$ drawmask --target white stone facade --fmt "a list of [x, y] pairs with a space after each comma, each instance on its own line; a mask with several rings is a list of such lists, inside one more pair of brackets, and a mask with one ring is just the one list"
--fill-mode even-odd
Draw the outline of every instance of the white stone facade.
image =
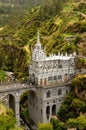
[[65, 55], [58, 53], [58, 55], [55, 55], [53, 54], [48, 57], [46, 55], [45, 51], [42, 47], [40, 41], [39, 33], [38, 32], [37, 42], [34, 49], [32, 51], [32, 63], [30, 64], [29, 73], [29, 83], [35, 85], [37, 88], [37, 93], [31, 92], [30, 91], [29, 98], [28, 97], [29, 101], [30, 102], [28, 106], [29, 108], [29, 112], [31, 117], [35, 122], [37, 124], [39, 122], [45, 123], [51, 120], [52, 115], [56, 115], [57, 112], [65, 96], [69, 91], [69, 85], [65, 86], [65, 83], [70, 79], [73, 74], [74, 76], [75, 70], [75, 60], [74, 62], [75, 57], [73, 55], [69, 55], [66, 53]]

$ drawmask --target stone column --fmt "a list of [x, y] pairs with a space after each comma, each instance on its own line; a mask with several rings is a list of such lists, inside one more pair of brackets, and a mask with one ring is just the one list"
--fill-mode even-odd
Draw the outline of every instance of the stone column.
[[16, 92], [15, 103], [15, 116], [17, 120], [17, 125], [20, 126], [20, 117], [19, 104], [19, 97], [18, 92]]
[[42, 119], [43, 117], [43, 122], [41, 123], [47, 123], [48, 121], [46, 113], [46, 107], [48, 107], [44, 105], [43, 108], [43, 115]]
[[49, 122], [51, 120], [52, 114], [52, 104], [50, 107], [50, 113]]

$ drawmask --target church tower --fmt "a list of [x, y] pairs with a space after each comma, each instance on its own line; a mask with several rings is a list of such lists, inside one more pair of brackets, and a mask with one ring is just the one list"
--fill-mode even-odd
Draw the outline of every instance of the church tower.
[[45, 53], [41, 45], [39, 32], [38, 30], [37, 41], [35, 47], [32, 51], [32, 60], [35, 61], [40, 61], [44, 60], [45, 56]]
[[37, 41], [34, 48], [32, 50], [32, 63], [30, 64], [29, 75], [29, 82], [34, 85], [37, 84], [35, 85], [40, 85], [40, 83], [42, 79], [40, 79], [40, 74], [39, 74], [41, 70], [40, 66], [41, 68], [41, 64], [45, 59], [45, 55], [46, 57], [45, 52], [42, 47], [40, 40], [39, 30], [37, 36]]

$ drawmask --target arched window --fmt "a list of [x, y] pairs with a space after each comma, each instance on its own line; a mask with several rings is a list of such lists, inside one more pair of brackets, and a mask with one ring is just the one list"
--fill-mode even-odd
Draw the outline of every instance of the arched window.
[[52, 115], [56, 115], [56, 105], [53, 105], [52, 108]]
[[67, 76], [67, 73], [65, 73], [65, 76]]
[[42, 79], [40, 79], [40, 85], [42, 85]]
[[60, 88], [58, 91], [58, 95], [61, 95], [62, 94], [62, 90]]
[[49, 76], [48, 79], [48, 81], [52, 81], [52, 76]]
[[57, 76], [55, 76], [54, 75], [53, 80], [57, 80]]
[[47, 106], [46, 109], [46, 113], [47, 119], [49, 119], [50, 113], [50, 106]]
[[67, 73], [65, 73], [64, 78], [64, 82], [68, 81], [67, 80]]
[[66, 94], [68, 94], [68, 90], [66, 90]]
[[44, 85], [46, 85], [46, 77], [44, 80]]
[[60, 60], [58, 60], [58, 64], [60, 64]]
[[48, 90], [47, 94], [46, 92], [46, 96], [47, 98], [51, 97], [51, 92]]
[[38, 84], [38, 78], [36, 76], [35, 83], [37, 86]]
[[61, 79], [63, 77], [60, 75], [58, 75], [58, 79]]
[[35, 76], [36, 75], [32, 74], [32, 83], [34, 86], [35, 82]]

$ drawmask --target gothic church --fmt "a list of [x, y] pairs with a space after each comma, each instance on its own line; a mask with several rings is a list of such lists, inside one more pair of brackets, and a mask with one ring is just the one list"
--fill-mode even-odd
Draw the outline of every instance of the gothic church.
[[36, 92], [32, 91], [30, 93], [28, 96], [29, 103], [28, 106], [29, 114], [30, 116], [34, 121], [37, 125], [39, 122], [44, 123], [49, 122], [52, 116], [57, 114], [57, 112], [61, 105], [63, 101], [65, 96], [70, 90], [70, 88], [68, 84], [67, 85], [67, 81], [69, 81], [74, 74], [75, 72], [75, 56], [71, 55], [73, 54], [68, 55], [67, 52], [65, 55], [58, 53], [58, 55], [53, 54], [49, 56], [46, 56], [45, 50], [42, 48], [40, 40], [39, 32], [38, 31], [37, 41], [35, 46], [33, 50], [32, 51], [32, 61], [29, 68], [29, 84], [34, 85], [35, 85], [36, 89]]

